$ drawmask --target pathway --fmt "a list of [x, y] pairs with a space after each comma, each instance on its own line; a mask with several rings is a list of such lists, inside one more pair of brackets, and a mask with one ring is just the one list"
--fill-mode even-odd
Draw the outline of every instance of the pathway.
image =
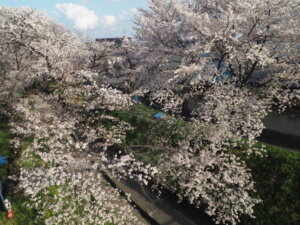
[[106, 171], [104, 174], [111, 184], [115, 186], [124, 192], [131, 195], [131, 199], [137, 207], [146, 220], [148, 220], [150, 224], [155, 225], [213, 225], [211, 219], [200, 210], [195, 209], [194, 207], [188, 206], [185, 204], [178, 204], [175, 199], [167, 195], [160, 198], [156, 197], [158, 196], [152, 192], [150, 188], [146, 187], [141, 187], [137, 182], [130, 180], [123, 181], [119, 181], [109, 175]]

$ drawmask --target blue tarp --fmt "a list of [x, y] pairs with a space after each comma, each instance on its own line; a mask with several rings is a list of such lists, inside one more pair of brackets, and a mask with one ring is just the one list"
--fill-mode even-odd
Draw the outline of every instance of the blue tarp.
[[157, 113], [152, 116], [156, 119], [162, 119], [166, 116], [162, 113], [160, 112]]
[[[226, 80], [232, 77], [232, 75], [229, 71], [227, 67], [224, 63], [221, 63], [219, 70], [220, 71], [220, 75], [216, 77], [215, 81], [218, 83], [222, 81], [222, 80]], [[219, 64], [220, 60], [221, 59], [215, 58], [213, 60], [212, 58], [212, 63], [216, 65], [217, 66]]]
[[7, 159], [9, 158], [2, 156], [0, 156], [0, 164], [7, 164], [8, 163]]

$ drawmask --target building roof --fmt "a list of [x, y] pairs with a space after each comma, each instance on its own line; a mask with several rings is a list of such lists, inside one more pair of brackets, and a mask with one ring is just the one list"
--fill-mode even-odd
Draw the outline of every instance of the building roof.
[[[96, 41], [101, 42], [112, 42], [118, 45], [121, 45], [123, 41], [125, 38], [126, 37], [120, 37], [122, 38], [118, 37], [117, 37], [115, 38], [97, 38]], [[127, 38], [130, 39], [132, 38]]]

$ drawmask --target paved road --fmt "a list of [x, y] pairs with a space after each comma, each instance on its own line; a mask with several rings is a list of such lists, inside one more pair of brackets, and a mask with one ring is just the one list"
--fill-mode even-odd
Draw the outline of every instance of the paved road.
[[290, 149], [300, 151], [300, 138], [299, 136], [282, 133], [272, 130], [265, 129], [264, 131], [263, 129], [262, 135], [258, 138], [256, 138], [260, 141], [273, 145]]
[[175, 196], [169, 193], [163, 194], [160, 199], [157, 196], [151, 189], [146, 187], [142, 188], [138, 183], [131, 180], [122, 181], [118, 181], [110, 176], [109, 175], [108, 179], [121, 190], [126, 193], [130, 193], [132, 201], [136, 204], [140, 211], [143, 216], [148, 220], [149, 224], [156, 225], [212, 225], [214, 224], [210, 218], [200, 210], [186, 203], [178, 204]]

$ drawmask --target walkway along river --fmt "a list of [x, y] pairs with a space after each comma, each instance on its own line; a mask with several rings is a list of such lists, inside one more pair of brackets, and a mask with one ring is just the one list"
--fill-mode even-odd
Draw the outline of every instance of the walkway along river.
[[169, 191], [164, 190], [161, 196], [158, 198], [156, 193], [153, 192], [150, 187], [145, 186], [141, 186], [138, 182], [129, 179], [124, 181], [119, 181], [115, 179], [106, 171], [102, 171], [102, 173], [106, 179], [110, 182], [112, 186], [119, 188], [122, 192], [131, 195], [132, 204], [137, 207], [143, 217], [147, 220], [149, 224], [154, 225], [214, 225], [213, 221], [208, 215], [204, 213], [204, 210], [196, 208], [185, 201], [181, 203], [177, 203], [177, 196]]

